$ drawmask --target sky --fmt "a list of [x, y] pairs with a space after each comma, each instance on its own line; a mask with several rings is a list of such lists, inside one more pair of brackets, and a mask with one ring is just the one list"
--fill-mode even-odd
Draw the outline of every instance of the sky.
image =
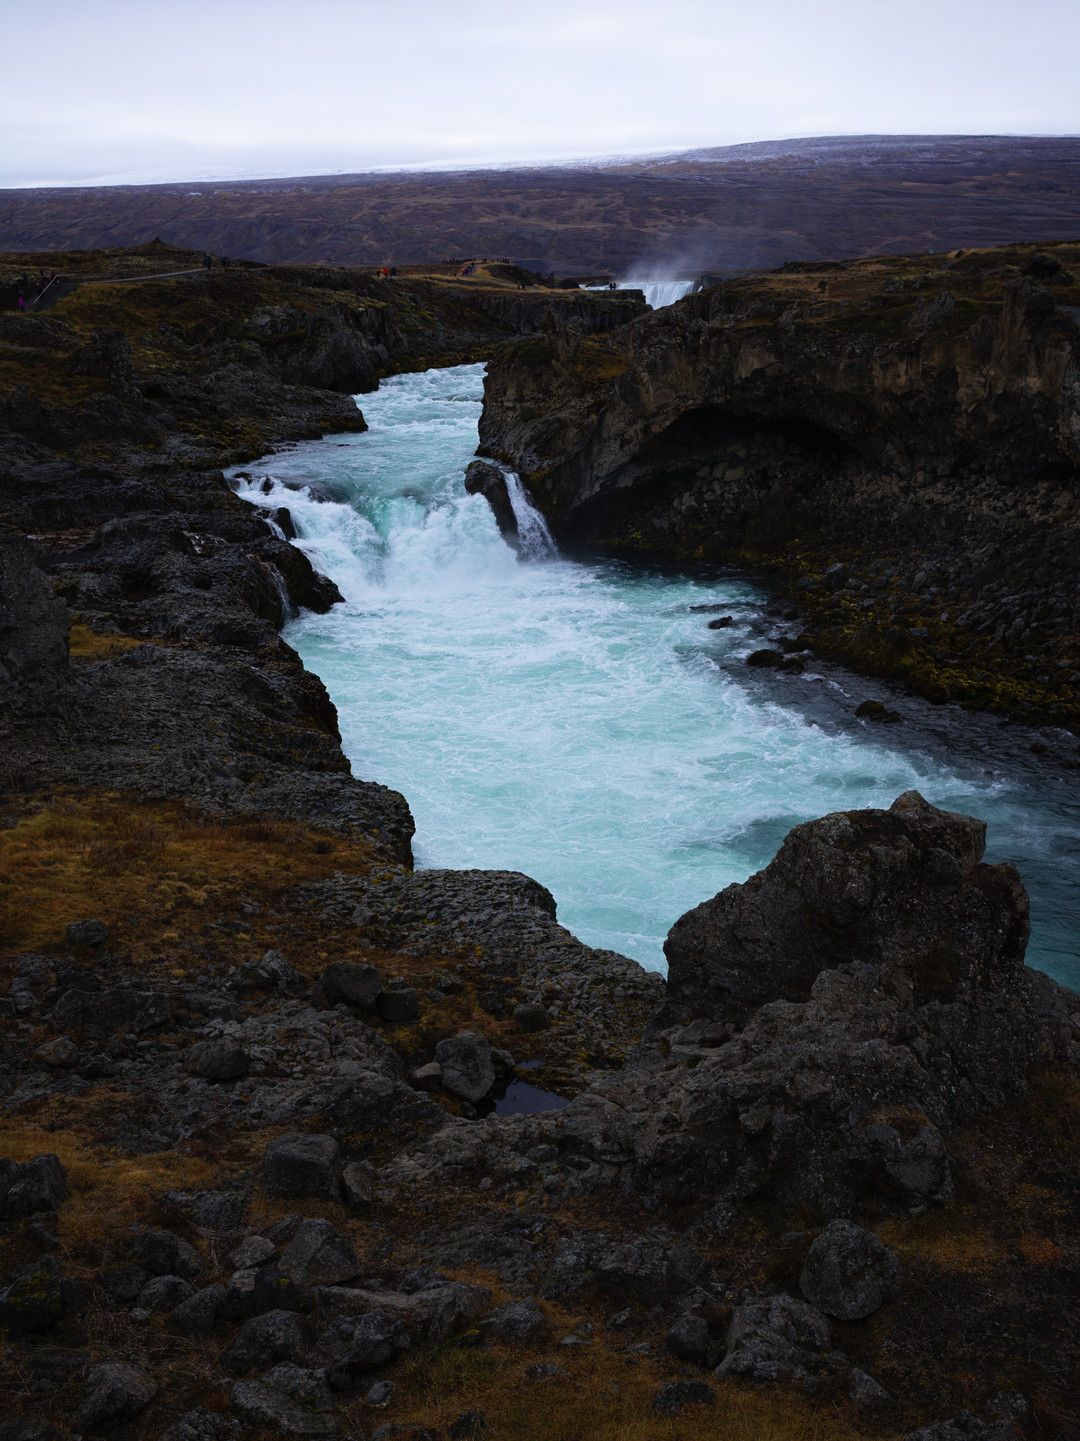
[[710, 0], [546, 0], [541, 4], [411, 0], [293, 0], [191, 0], [168, 8], [136, 0], [54, 0], [6, 7], [3, 34], [6, 60], [0, 94], [0, 187], [361, 171], [387, 167], [508, 162], [635, 154], [799, 136], [869, 134], [1080, 134], [1079, 0], [904, 0]]

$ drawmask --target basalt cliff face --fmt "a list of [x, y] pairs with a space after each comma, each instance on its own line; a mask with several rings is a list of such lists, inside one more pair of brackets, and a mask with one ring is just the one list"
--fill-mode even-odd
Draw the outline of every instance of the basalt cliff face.
[[851, 664], [911, 679], [925, 694], [1077, 724], [1080, 609], [1077, 605], [1080, 501], [1080, 246], [1037, 252], [1031, 248], [825, 266], [793, 266], [764, 277], [714, 287], [603, 338], [555, 332], [504, 350], [488, 374], [480, 449], [516, 466], [561, 539], [650, 555], [778, 567], [799, 584], [790, 609], [805, 614], [805, 645]]
[[[687, 1437], [902, 1435], [917, 1441], [1067, 1440], [1079, 1414], [1078, 1219], [1080, 999], [1024, 965], [1028, 899], [1013, 869], [983, 863], [983, 825], [906, 793], [887, 811], [842, 812], [795, 828], [769, 868], [684, 915], [668, 936], [670, 981], [572, 937], [543, 886], [516, 872], [412, 871], [406, 798], [350, 773], [329, 696], [277, 632], [295, 606], [324, 611], [339, 599], [332, 583], [227, 484], [218, 466], [266, 446], [364, 422], [347, 397], [363, 336], [350, 277], [254, 275], [175, 294], [144, 281], [107, 302], [87, 286], [46, 317], [13, 318], [0, 355], [19, 380], [0, 417], [0, 861], [0, 1378], [7, 1403], [0, 1441], [72, 1441], [89, 1436], [217, 1441], [286, 1436], [543, 1441], [575, 1437]], [[409, 288], [380, 295], [377, 367], [474, 355], [492, 340], [481, 302], [444, 292], [419, 319]], [[575, 354], [596, 366], [631, 343], [591, 301], [531, 297], [513, 287], [489, 303], [517, 355]]]

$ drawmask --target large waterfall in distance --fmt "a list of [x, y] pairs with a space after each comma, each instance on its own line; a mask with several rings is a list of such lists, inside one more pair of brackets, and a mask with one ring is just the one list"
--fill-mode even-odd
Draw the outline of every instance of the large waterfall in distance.
[[637, 280], [629, 279], [618, 282], [618, 289], [636, 289], [644, 292], [646, 303], [654, 310], [669, 306], [692, 292], [694, 281], [685, 280]]
[[[337, 704], [344, 745], [356, 774], [401, 789], [416, 816], [418, 865], [520, 869], [552, 889], [562, 921], [584, 940], [662, 967], [662, 940], [679, 914], [767, 863], [792, 824], [836, 810], [886, 804], [913, 787], [935, 804], [988, 819], [990, 856], [1015, 861], [1032, 894], [1034, 936], [1029, 956], [1068, 984], [1080, 982], [1074, 921], [1080, 899], [1080, 805], [1066, 780], [1040, 772], [1036, 756], [1021, 757], [995, 722], [921, 704], [875, 683], [812, 664], [802, 676], [763, 675], [744, 661], [776, 632], [764, 591], [742, 576], [559, 556], [515, 476], [509, 483], [522, 541], [521, 556], [502, 540], [486, 499], [465, 492], [464, 471], [476, 449], [484, 367], [476, 365], [394, 377], [360, 399], [370, 430], [299, 444], [241, 471], [241, 495], [264, 507], [288, 506], [305, 552], [339, 584], [346, 601], [325, 615], [302, 614], [284, 633]], [[905, 723], [881, 730], [853, 718], [854, 706], [869, 695], [901, 708]], [[722, 608], [733, 623], [713, 631], [701, 607]]]

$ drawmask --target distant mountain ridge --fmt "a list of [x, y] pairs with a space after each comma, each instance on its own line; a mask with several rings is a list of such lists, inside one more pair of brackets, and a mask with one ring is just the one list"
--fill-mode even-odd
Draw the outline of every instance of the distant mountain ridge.
[[0, 249], [49, 251], [143, 244], [157, 236], [176, 245], [280, 263], [409, 264], [447, 256], [504, 255], [543, 271], [690, 275], [700, 271], [774, 266], [788, 259], [814, 260], [983, 246], [1026, 240], [1067, 240], [1080, 236], [1080, 137], [869, 136], [804, 138], [574, 163], [451, 171], [379, 172], [240, 181], [181, 181], [168, 184], [0, 190]]

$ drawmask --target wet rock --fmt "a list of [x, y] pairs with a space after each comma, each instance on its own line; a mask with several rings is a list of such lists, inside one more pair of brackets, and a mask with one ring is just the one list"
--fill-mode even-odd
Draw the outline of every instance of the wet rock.
[[173, 1328], [183, 1335], [193, 1338], [204, 1338], [211, 1335], [217, 1323], [218, 1315], [226, 1297], [226, 1289], [222, 1284], [214, 1283], [203, 1288], [176, 1306], [169, 1317]]
[[699, 1364], [704, 1360], [709, 1344], [709, 1333], [708, 1322], [697, 1316], [689, 1314], [679, 1318], [666, 1334], [664, 1339], [667, 1349], [680, 1359], [692, 1363]]
[[263, 1160], [263, 1182], [268, 1195], [293, 1199], [306, 1198], [339, 1201], [341, 1197], [339, 1146], [332, 1136], [297, 1132], [280, 1135], [267, 1144]]
[[901, 718], [898, 712], [890, 710], [882, 703], [874, 700], [867, 700], [860, 703], [855, 712], [856, 717], [876, 722], [892, 723], [898, 722]]
[[69, 944], [80, 946], [97, 946], [103, 944], [107, 938], [107, 929], [104, 923], [99, 919], [85, 919], [69, 923], [66, 928], [66, 938]]
[[149, 1372], [139, 1367], [124, 1362], [105, 1361], [96, 1363], [88, 1369], [84, 1401], [72, 1417], [74, 1428], [79, 1431], [87, 1430], [106, 1422], [123, 1422], [138, 1414], [147, 1406], [157, 1393], [157, 1383]]
[[846, 1220], [836, 1220], [811, 1244], [800, 1280], [800, 1289], [808, 1301], [829, 1316], [842, 1320], [858, 1320], [873, 1314], [883, 1302], [899, 1295], [901, 1281], [899, 1264], [896, 1258], [874, 1234]]
[[852, 1403], [860, 1414], [870, 1416], [883, 1414], [896, 1408], [896, 1400], [877, 1380], [861, 1369], [855, 1367], [851, 1373], [848, 1395]]
[[370, 1162], [356, 1161], [344, 1166], [342, 1173], [342, 1186], [346, 1204], [353, 1209], [369, 1205], [372, 1200], [374, 1184], [374, 1169]]
[[252, 1426], [268, 1427], [282, 1434], [306, 1437], [331, 1437], [339, 1435], [339, 1423], [333, 1415], [311, 1411], [306, 1406], [283, 1393], [258, 1381], [243, 1381], [232, 1384], [229, 1393], [229, 1405]]
[[692, 1405], [714, 1406], [716, 1399], [716, 1390], [705, 1382], [684, 1380], [666, 1384], [658, 1393], [653, 1402], [653, 1409], [663, 1416], [673, 1416]]
[[500, 533], [511, 543], [516, 543], [518, 536], [518, 523], [508, 492], [506, 478], [498, 467], [484, 460], [478, 459], [470, 462], [466, 469], [464, 483], [468, 493], [482, 495], [488, 502], [494, 514]]
[[246, 1075], [250, 1067], [250, 1055], [241, 1047], [229, 1041], [207, 1041], [195, 1043], [187, 1050], [184, 1057], [185, 1066], [189, 1073], [214, 1081], [234, 1080]]
[[378, 1011], [383, 1020], [389, 1023], [407, 1023], [417, 1019], [420, 1008], [419, 992], [409, 986], [390, 990], [384, 990], [378, 997]]
[[199, 1275], [203, 1267], [202, 1257], [193, 1245], [167, 1230], [150, 1229], [137, 1233], [131, 1245], [132, 1256], [136, 1263], [157, 1276], [176, 1275], [191, 1279]]
[[35, 1214], [56, 1212], [68, 1195], [65, 1170], [55, 1153], [43, 1153], [22, 1164], [0, 1156], [0, 1219], [8, 1221], [21, 1219]]
[[482, 1037], [469, 1032], [462, 1032], [456, 1036], [439, 1042], [435, 1049], [435, 1060], [442, 1068], [442, 1085], [452, 1093], [471, 1103], [478, 1102], [488, 1094], [495, 1082], [496, 1074], [492, 1060], [490, 1044]]
[[548, 1029], [551, 1025], [551, 1017], [546, 1007], [538, 1003], [524, 1003], [514, 1007], [513, 1012], [513, 1019], [520, 1029], [527, 1033], [535, 1033]]
[[535, 1299], [528, 1297], [523, 1299], [509, 1301], [480, 1319], [477, 1324], [481, 1331], [498, 1339], [516, 1345], [527, 1344], [539, 1339], [548, 1329], [547, 1319]]
[[279, 1264], [281, 1272], [301, 1286], [335, 1285], [357, 1276], [360, 1267], [355, 1254], [343, 1236], [327, 1220], [312, 1219], [303, 1221], [281, 1256]]
[[325, 1368], [329, 1382], [336, 1390], [346, 1389], [356, 1384], [365, 1374], [378, 1369], [411, 1345], [410, 1335], [400, 1319], [381, 1307], [376, 1307], [358, 1319], [354, 1316], [342, 1315], [331, 1321], [313, 1349], [312, 1359], [318, 1365]]
[[328, 967], [320, 976], [319, 985], [330, 1004], [341, 1003], [366, 1011], [373, 1010], [383, 987], [382, 977], [374, 966], [345, 962], [337, 962]]
[[733, 622], [733, 617], [728, 614], [723, 616], [719, 616], [708, 622], [708, 629], [713, 630], [725, 629], [730, 627]]
[[246, 1238], [227, 1258], [227, 1264], [234, 1269], [242, 1269], [260, 1266], [272, 1259], [277, 1253], [277, 1248], [269, 1238], [261, 1235], [254, 1235]]
[[830, 1344], [831, 1332], [827, 1319], [812, 1306], [784, 1295], [769, 1297], [755, 1297], [743, 1302], [735, 1311], [728, 1331], [726, 1355], [714, 1374], [720, 1377], [733, 1374], [764, 1381], [774, 1381], [786, 1376], [812, 1375], [819, 1367]]
[[188, 1281], [181, 1277], [173, 1275], [154, 1276], [141, 1290], [138, 1297], [138, 1305], [150, 1313], [171, 1311], [194, 1297], [195, 1293], [194, 1289]]
[[285, 1361], [299, 1363], [303, 1362], [305, 1349], [300, 1321], [294, 1312], [286, 1310], [273, 1310], [245, 1321], [233, 1342], [222, 1357], [222, 1363], [231, 1373], [243, 1375], [253, 1370], [262, 1370], [277, 1362]]
[[761, 648], [749, 654], [746, 658], [746, 664], [753, 667], [764, 668], [780, 666], [785, 658], [783, 652], [768, 648]]

